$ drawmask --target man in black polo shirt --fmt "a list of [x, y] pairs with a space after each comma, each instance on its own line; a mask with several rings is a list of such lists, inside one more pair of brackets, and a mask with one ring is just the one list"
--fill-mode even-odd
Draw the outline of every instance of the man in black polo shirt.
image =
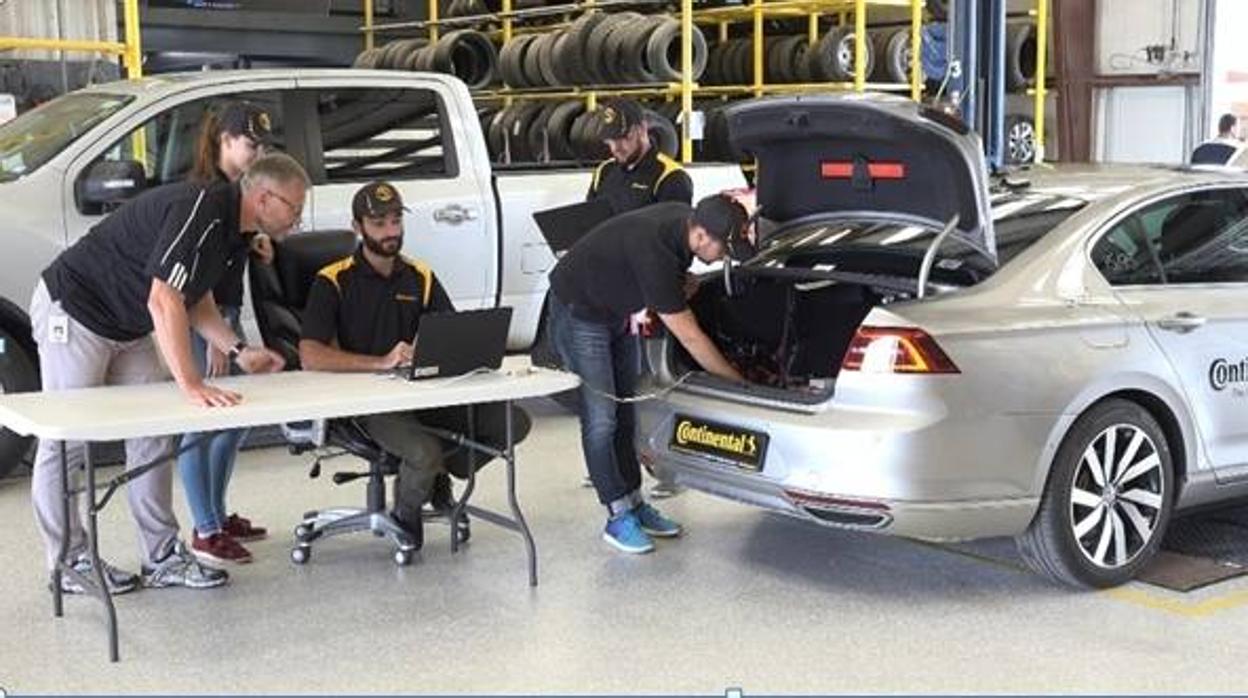
[[584, 456], [601, 503], [607, 507], [609, 517], [602, 538], [624, 552], [641, 553], [654, 549], [650, 536], [676, 537], [682, 528], [642, 499], [640, 468], [635, 450], [636, 421], [634, 405], [614, 400], [634, 396], [637, 384], [638, 345], [627, 328], [630, 316], [645, 308], [657, 313], [666, 327], [705, 370], [737, 382], [744, 379], [702, 331], [686, 302], [685, 277], [694, 256], [708, 264], [724, 258], [728, 241], [742, 234], [749, 217], [739, 204], [723, 196], [714, 196], [701, 200], [695, 209], [683, 203], [662, 203], [615, 217], [597, 226], [562, 257], [551, 274], [550, 318], [553, 341], [564, 362], [582, 380], [580, 416]]
[[[203, 406], [230, 406], [242, 399], [238, 394], [205, 383], [191, 356], [189, 338], [192, 327], [249, 373], [281, 370], [283, 362], [279, 354], [244, 344], [221, 317], [211, 293], [235, 252], [248, 246], [244, 233], [258, 231], [279, 240], [298, 225], [308, 183], [304, 169], [289, 156], [274, 154], [257, 160], [240, 182], [208, 185], [176, 183], [148, 191], [119, 208], [63, 253], [44, 271], [29, 306], [33, 332], [38, 343], [43, 391], [52, 391], [103, 385], [159, 382], [168, 378], [161, 356], [188, 399]], [[209, 588], [226, 582], [226, 573], [199, 565], [180, 540], [172, 505], [172, 472], [159, 467], [127, 484], [130, 510], [141, 535], [143, 586]], [[62, 541], [67, 540], [68, 558], [78, 572], [91, 573], [80, 516], [72, 511], [64, 528], [58, 441], [40, 440], [32, 477], [32, 494], [37, 522], [45, 542], [49, 567], [54, 567]], [[127, 440], [127, 467], [153, 462], [168, 451], [168, 438]], [[103, 571], [110, 590], [117, 594], [137, 587], [139, 578], [107, 565]], [[81, 443], [67, 449], [71, 471], [83, 461]], [[63, 576], [62, 589], [70, 594], [84, 591], [76, 581]]]
[[610, 150], [612, 157], [599, 164], [595, 169], [586, 200], [604, 199], [609, 202], [615, 215], [663, 201], [677, 201], [691, 204], [693, 191], [691, 179], [679, 162], [665, 154], [652, 144], [642, 108], [634, 100], [620, 99], [609, 102], [598, 114], [599, 136]]
[[[320, 269], [312, 286], [302, 320], [302, 337], [298, 348], [303, 369], [341, 372], [391, 370], [414, 360], [412, 344], [423, 312], [454, 312], [450, 298], [428, 265], [402, 256], [404, 207], [399, 192], [391, 184], [378, 181], [366, 185], [357, 192], [352, 202], [353, 228], [363, 241], [353, 255]], [[359, 418], [366, 431], [382, 448], [401, 457], [404, 463], [395, 483], [395, 518], [411, 533], [417, 548], [423, 541], [420, 509], [430, 497], [436, 477], [446, 470], [459, 477], [467, 477], [469, 466], [478, 468], [491, 459], [477, 452], [443, 461], [444, 443], [419, 428], [423, 425], [463, 433], [467, 431], [467, 411], [463, 406], [428, 410], [371, 415]], [[504, 404], [492, 403], [475, 407], [475, 436], [478, 441], [502, 448], [506, 441]], [[513, 432], [516, 444], [526, 436], [531, 424], [525, 412], [513, 407]]]

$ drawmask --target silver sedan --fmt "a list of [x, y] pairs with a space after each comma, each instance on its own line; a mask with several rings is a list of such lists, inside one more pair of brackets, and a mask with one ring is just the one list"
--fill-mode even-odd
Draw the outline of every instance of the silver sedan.
[[667, 336], [649, 339], [646, 354], [660, 398], [640, 404], [638, 454], [655, 475], [685, 486], [835, 527], [938, 540], [1014, 535], [1026, 560], [1038, 571], [1074, 586], [1112, 586], [1128, 580], [1154, 555], [1174, 512], [1248, 495], [1248, 179], [1234, 173], [1152, 168], [1034, 171], [1023, 181], [989, 181], [975, 139], [956, 123], [902, 99], [859, 97], [787, 98], [743, 104], [727, 115], [732, 142], [757, 158], [763, 241], [754, 257], [705, 278], [691, 304], [703, 327], [751, 382], [737, 386], [706, 374]]

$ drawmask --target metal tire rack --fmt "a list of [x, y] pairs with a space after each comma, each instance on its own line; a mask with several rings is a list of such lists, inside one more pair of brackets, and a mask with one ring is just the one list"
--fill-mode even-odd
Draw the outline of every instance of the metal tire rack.
[[[693, 160], [691, 118], [694, 97], [753, 96], [819, 90], [907, 90], [912, 98], [918, 100], [922, 93], [920, 30], [924, 0], [755, 0], [736, 6], [695, 9], [693, 0], [680, 0], [681, 82], [631, 85], [592, 85], [556, 88], [508, 88], [474, 91], [473, 97], [480, 101], [500, 101], [509, 106], [513, 100], [550, 99], [585, 99], [587, 109], [595, 109], [599, 97], [646, 96], [680, 100], [680, 159], [686, 164]], [[818, 40], [820, 18], [835, 13], [843, 25], [851, 15], [855, 24], [855, 72], [853, 82], [826, 82], [791, 84], [768, 84], [764, 81], [765, 19], [806, 19], [810, 42]], [[429, 0], [428, 20], [383, 24], [373, 23], [372, 0], [363, 0], [365, 22], [361, 28], [366, 50], [374, 47], [377, 32], [425, 32], [431, 41], [437, 40], [440, 29], [491, 22], [501, 27], [493, 33], [504, 45], [518, 33], [549, 30], [554, 27], [526, 27], [524, 22], [535, 18], [568, 17], [592, 10], [608, 11], [628, 7], [669, 4], [654, 0], [597, 0], [514, 10], [512, 0], [502, 0], [499, 13], [439, 19], [438, 0]], [[693, 80], [693, 25], [717, 26], [721, 40], [727, 36], [730, 24], [751, 22], [753, 84], [742, 85], [702, 86]], [[867, 83], [865, 54], [870, 48], [866, 31], [869, 8], [888, 7], [908, 9], [911, 47], [910, 83]]]

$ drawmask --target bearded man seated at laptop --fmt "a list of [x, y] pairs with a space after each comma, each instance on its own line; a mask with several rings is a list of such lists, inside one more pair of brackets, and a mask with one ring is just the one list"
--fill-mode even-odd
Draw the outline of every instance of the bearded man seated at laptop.
[[[353, 229], [362, 239], [354, 254], [320, 269], [312, 285], [303, 317], [299, 353], [303, 369], [335, 372], [395, 370], [414, 361], [413, 343], [423, 313], [455, 311], [449, 296], [428, 265], [402, 256], [404, 206], [399, 192], [387, 182], [374, 181], [357, 191], [352, 201]], [[403, 460], [394, 487], [394, 516], [411, 533], [418, 547], [423, 541], [421, 509], [426, 502], [446, 514], [453, 503], [447, 472], [466, 479], [470, 467], [480, 468], [492, 457], [465, 448], [452, 454], [453, 445], [421, 429], [422, 425], [464, 434], [468, 433], [468, 409], [462, 406], [372, 415], [358, 418], [361, 425], [382, 448]], [[506, 444], [504, 403], [490, 403], [474, 406], [475, 440], [501, 450]], [[528, 434], [531, 424], [525, 411], [513, 407], [513, 437], [517, 444]]]

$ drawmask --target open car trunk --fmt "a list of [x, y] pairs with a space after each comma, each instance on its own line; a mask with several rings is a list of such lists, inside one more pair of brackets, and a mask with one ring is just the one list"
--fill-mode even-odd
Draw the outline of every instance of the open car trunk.
[[735, 291], [730, 297], [719, 278], [704, 283], [690, 304], [704, 331], [749, 382], [746, 386], [736, 385], [702, 372], [679, 343], [669, 342], [669, 367], [678, 376], [694, 371], [686, 380], [688, 386], [743, 393], [766, 400], [810, 404], [824, 401], [832, 395], [842, 359], [856, 331], [870, 310], [885, 299], [868, 285], [827, 280], [738, 274], [733, 283]]
[[753, 99], [725, 110], [727, 133], [734, 148], [757, 159], [756, 198], [762, 222], [775, 226], [774, 235], [764, 237], [760, 253], [735, 270], [730, 281], [705, 281], [690, 304], [703, 330], [749, 381], [744, 387], [702, 373], [681, 346], [668, 339], [646, 355], [661, 382], [682, 381], [686, 388], [789, 404], [815, 404], [831, 398], [843, 359], [859, 326], [874, 306], [973, 284], [991, 273], [998, 261], [988, 195], [987, 176], [978, 140], [962, 124], [904, 99], [877, 94]]

